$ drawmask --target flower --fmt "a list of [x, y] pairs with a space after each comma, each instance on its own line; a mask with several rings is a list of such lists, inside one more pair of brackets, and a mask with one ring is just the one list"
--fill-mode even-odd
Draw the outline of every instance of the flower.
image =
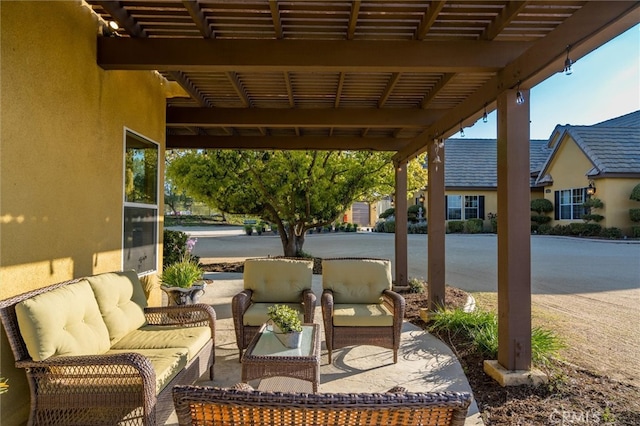
[[186, 242], [186, 249], [187, 253], [191, 253], [197, 242], [197, 238], [189, 238]]

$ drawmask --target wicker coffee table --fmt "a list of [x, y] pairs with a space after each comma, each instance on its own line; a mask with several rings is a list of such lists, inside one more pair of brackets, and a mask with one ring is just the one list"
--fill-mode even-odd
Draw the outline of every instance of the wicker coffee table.
[[299, 348], [291, 349], [284, 346], [276, 337], [273, 332], [268, 329], [264, 324], [251, 342], [241, 360], [242, 366], [242, 381], [247, 382], [251, 380], [275, 377], [287, 377], [299, 379], [311, 382], [314, 394], [318, 391], [320, 371], [320, 338], [317, 324], [304, 324], [301, 344]]

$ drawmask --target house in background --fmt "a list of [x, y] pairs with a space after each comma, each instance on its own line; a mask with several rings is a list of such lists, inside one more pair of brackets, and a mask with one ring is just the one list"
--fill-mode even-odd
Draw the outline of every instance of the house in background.
[[[549, 225], [564, 225], [574, 222], [583, 222], [582, 216], [588, 212], [582, 205], [590, 196], [602, 200], [604, 207], [594, 212], [605, 217], [599, 224], [604, 228], [618, 227], [624, 235], [630, 236], [632, 223], [629, 216], [629, 209], [638, 207], [637, 202], [629, 199], [633, 188], [640, 183], [640, 110], [632, 113], [589, 126], [558, 125], [548, 140], [530, 140], [531, 199], [545, 198], [551, 201], [554, 207], [553, 219]], [[497, 214], [497, 141], [493, 139], [448, 139], [445, 143], [445, 176], [446, 220], [488, 219], [490, 214]], [[418, 204], [421, 196], [426, 197], [426, 193], [417, 192], [414, 203]], [[474, 165], [469, 165], [469, 158], [474, 158]], [[433, 161], [427, 166], [434, 167]]]
[[[446, 220], [466, 220], [475, 218], [488, 219], [490, 214], [497, 214], [497, 141], [493, 139], [448, 139], [445, 143], [445, 190]], [[542, 198], [544, 187], [536, 185], [536, 179], [550, 152], [546, 140], [530, 140], [531, 198]], [[415, 203], [419, 204], [422, 195], [425, 200], [427, 191], [415, 193]], [[434, 167], [435, 163], [431, 161], [427, 167]], [[469, 159], [473, 159], [473, 165], [469, 164]]]
[[551, 151], [536, 181], [537, 185], [544, 186], [544, 197], [554, 204], [554, 219], [552, 225], [563, 225], [582, 220], [585, 210], [582, 205], [589, 196], [600, 199], [605, 206], [595, 212], [605, 217], [599, 224], [604, 228], [616, 227], [620, 229], [624, 235], [631, 235], [632, 223], [629, 216], [629, 209], [639, 207], [637, 202], [629, 199], [633, 188], [640, 183], [640, 110], [590, 126], [559, 125], [555, 128], [548, 142], [548, 147]]

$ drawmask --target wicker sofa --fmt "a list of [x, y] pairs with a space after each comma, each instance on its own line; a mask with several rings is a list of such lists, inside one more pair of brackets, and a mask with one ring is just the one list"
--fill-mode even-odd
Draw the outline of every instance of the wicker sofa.
[[227, 389], [212, 387], [184, 386], [176, 386], [173, 391], [175, 408], [180, 425], [205, 426], [250, 424], [256, 426], [279, 425], [321, 426], [330, 425], [374, 425], [405, 426], [420, 425], [443, 426], [448, 425], [463, 426], [472, 397], [469, 393], [459, 392], [410, 393], [399, 387], [383, 393], [320, 394], [265, 392], [246, 389], [247, 385], [242, 384], [239, 388]]
[[174, 385], [193, 383], [206, 372], [213, 378], [215, 319], [215, 311], [208, 305], [192, 305], [169, 307], [148, 307], [142, 285], [134, 271], [101, 274], [55, 284], [0, 301], [0, 316], [13, 352], [16, 367], [25, 369], [31, 392], [30, 424], [63, 425], [164, 424], [173, 410], [171, 390]]

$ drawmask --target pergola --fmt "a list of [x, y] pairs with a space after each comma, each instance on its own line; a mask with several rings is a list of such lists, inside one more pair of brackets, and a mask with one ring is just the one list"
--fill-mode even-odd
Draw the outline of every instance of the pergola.
[[[442, 163], [428, 169], [428, 276], [430, 309], [443, 301], [445, 284], [444, 150], [439, 142], [497, 108], [498, 112], [498, 266], [499, 364], [509, 371], [531, 369], [531, 327], [529, 197], [529, 89], [639, 22], [639, 1], [495, 1], [357, 0], [351, 1], [213, 0], [100, 1], [86, 0], [106, 22], [98, 38], [98, 63], [104, 70], [156, 70], [168, 80], [179, 84], [188, 95], [167, 99], [166, 148], [231, 149], [379, 150], [395, 152], [396, 194], [407, 193], [406, 162], [426, 152], [433, 160], [436, 148]], [[396, 233], [396, 282], [407, 282], [407, 234]], [[406, 212], [406, 197], [397, 197], [396, 210]], [[406, 216], [397, 215], [397, 229], [406, 229]], [[117, 22], [119, 29], [109, 29], [109, 21]]]

